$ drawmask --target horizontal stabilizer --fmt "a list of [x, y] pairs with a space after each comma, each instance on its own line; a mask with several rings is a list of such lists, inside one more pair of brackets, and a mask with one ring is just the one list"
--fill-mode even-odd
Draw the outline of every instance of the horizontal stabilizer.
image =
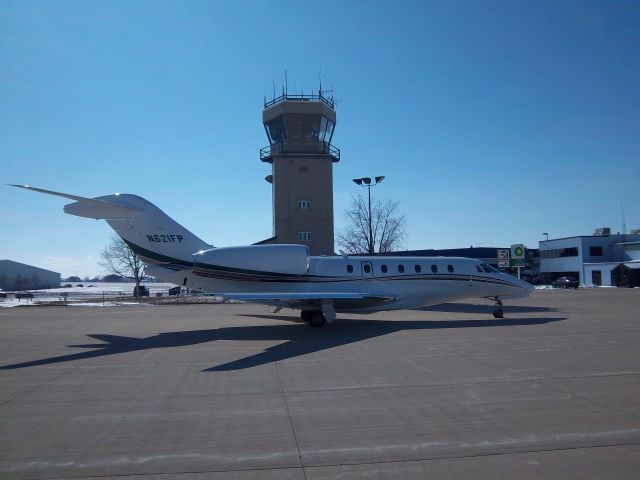
[[25, 185], [10, 185], [12, 186], [42, 193], [74, 200], [76, 203], [69, 204], [64, 207], [64, 212], [72, 215], [96, 219], [125, 219], [129, 218], [134, 214], [141, 212], [143, 209], [131, 206], [122, 205], [109, 201], [89, 198], [58, 192], [42, 189]]

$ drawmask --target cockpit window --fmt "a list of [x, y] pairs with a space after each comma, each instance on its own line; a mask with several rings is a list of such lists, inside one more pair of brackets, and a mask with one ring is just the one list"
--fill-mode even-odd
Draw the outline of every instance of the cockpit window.
[[476, 265], [476, 270], [481, 273], [483, 272], [483, 270], [480, 265]]
[[485, 263], [484, 263], [479, 266], [487, 273], [499, 273], [498, 270], [497, 270], [491, 266]]

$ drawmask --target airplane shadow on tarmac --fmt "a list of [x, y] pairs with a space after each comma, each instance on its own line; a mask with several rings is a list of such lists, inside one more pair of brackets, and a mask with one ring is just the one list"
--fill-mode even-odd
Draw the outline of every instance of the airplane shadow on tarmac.
[[222, 340], [248, 341], [257, 340], [284, 341], [253, 355], [209, 368], [202, 371], [229, 371], [249, 368], [381, 336], [405, 330], [419, 330], [496, 327], [510, 327], [540, 325], [561, 321], [566, 318], [535, 318], [439, 321], [399, 321], [342, 319], [329, 327], [323, 328], [312, 328], [301, 322], [298, 318], [269, 315], [244, 315], [248, 317], [253, 317], [294, 321], [297, 324], [226, 327], [213, 329], [160, 333], [150, 337], [140, 338], [103, 334], [92, 334], [87, 336], [105, 343], [78, 345], [70, 345], [69, 348], [83, 348], [92, 350], [8, 365], [0, 366], [0, 370], [16, 369], [68, 362], [144, 350], [187, 346]]
[[[418, 307], [411, 310], [418, 311], [453, 312], [454, 313], [467, 313], [490, 314], [493, 309], [493, 305], [472, 304], [460, 303], [445, 303], [441, 304], [424, 307]], [[545, 307], [509, 305], [507, 304], [502, 307], [506, 315], [513, 313], [536, 313], [556, 311], [556, 309]]]

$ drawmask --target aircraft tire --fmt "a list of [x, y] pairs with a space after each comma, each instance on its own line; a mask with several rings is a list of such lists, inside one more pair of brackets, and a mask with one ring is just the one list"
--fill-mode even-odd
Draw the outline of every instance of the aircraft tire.
[[324, 315], [323, 315], [321, 311], [314, 311], [310, 317], [309, 322], [309, 324], [313, 327], [321, 327], [326, 323], [326, 319]]
[[301, 317], [304, 322], [309, 323], [314, 312], [310, 310], [302, 310], [301, 313]]
[[493, 312], [493, 317], [497, 319], [500, 318], [504, 318], [504, 314], [502, 309], [498, 308], [495, 308]]

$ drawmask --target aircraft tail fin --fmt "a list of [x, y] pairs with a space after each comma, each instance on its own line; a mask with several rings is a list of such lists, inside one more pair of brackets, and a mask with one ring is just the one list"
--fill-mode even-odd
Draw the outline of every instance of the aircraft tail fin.
[[156, 206], [139, 196], [128, 194], [115, 194], [93, 198], [89, 198], [22, 185], [11, 185], [16, 187], [74, 200], [74, 202], [64, 206], [64, 213], [87, 218], [104, 219], [129, 246], [132, 250], [148, 264], [167, 264], [192, 265], [192, 254], [212, 247], [172, 219]]

